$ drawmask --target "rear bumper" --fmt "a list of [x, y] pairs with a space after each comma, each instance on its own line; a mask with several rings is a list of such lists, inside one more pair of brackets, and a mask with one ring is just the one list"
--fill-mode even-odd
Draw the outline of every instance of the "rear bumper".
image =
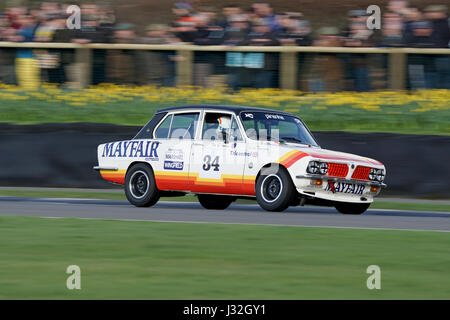
[[113, 171], [118, 171], [119, 169], [115, 167], [98, 166], [95, 166], [94, 165], [93, 170], [98, 171], [102, 170]]

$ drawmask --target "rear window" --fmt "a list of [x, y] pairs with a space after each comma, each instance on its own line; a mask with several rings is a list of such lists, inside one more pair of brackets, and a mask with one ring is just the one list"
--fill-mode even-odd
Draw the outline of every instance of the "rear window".
[[161, 112], [163, 113], [158, 113], [154, 115], [154, 116], [138, 133], [134, 138], [135, 139], [152, 139], [153, 137], [152, 135], [153, 131], [156, 126], [167, 113], [168, 112]]

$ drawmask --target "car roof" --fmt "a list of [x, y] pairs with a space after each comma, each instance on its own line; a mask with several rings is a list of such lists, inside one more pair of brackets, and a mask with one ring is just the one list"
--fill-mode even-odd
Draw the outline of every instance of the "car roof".
[[269, 109], [254, 107], [243, 106], [225, 105], [210, 105], [207, 104], [203, 105], [190, 105], [176, 106], [160, 109], [156, 113], [175, 111], [179, 110], [188, 109], [203, 109], [207, 110], [208, 109], [221, 110], [233, 112], [237, 115], [243, 111], [254, 112], [267, 112], [287, 115], [296, 117], [294, 114], [278, 110]]

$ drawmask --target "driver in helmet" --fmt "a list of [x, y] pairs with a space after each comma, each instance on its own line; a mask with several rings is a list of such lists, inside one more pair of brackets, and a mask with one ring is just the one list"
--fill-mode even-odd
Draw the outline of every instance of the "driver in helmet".
[[230, 132], [231, 126], [231, 117], [229, 116], [223, 116], [219, 117], [217, 121], [218, 121], [217, 134], [218, 138], [223, 140], [226, 144], [227, 142], [227, 138]]

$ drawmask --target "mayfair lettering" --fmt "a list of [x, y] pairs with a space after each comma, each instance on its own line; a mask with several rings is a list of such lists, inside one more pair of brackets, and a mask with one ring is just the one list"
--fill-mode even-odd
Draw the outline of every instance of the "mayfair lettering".
[[[365, 185], [357, 185], [349, 183], [345, 183], [337, 182], [338, 183], [334, 183], [335, 189], [336, 192], [352, 194], [358, 195], [362, 195], [365, 189]], [[331, 190], [330, 185], [327, 185], [325, 191], [329, 191]]]
[[104, 147], [102, 157], [109, 157], [113, 158], [118, 157], [127, 157], [158, 158], [158, 154], [157, 152], [160, 142], [156, 141], [120, 141], [122, 142], [111, 143], [105, 144]]

